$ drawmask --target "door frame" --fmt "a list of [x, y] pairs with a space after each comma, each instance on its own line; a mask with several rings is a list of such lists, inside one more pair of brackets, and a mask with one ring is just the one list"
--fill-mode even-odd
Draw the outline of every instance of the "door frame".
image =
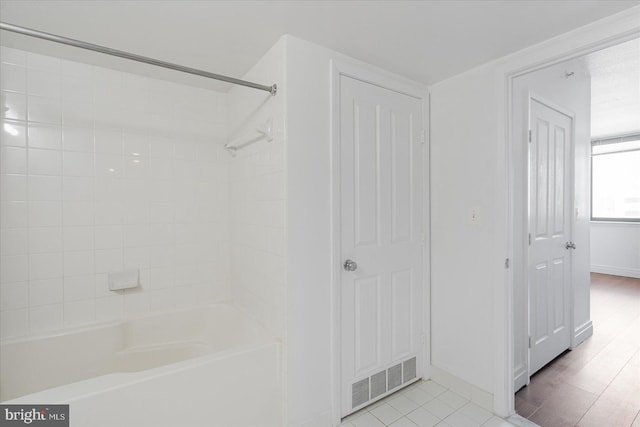
[[[502, 104], [505, 111], [501, 121], [506, 149], [507, 216], [506, 230], [507, 242], [507, 260], [524, 264], [529, 260], [514, 259], [514, 248], [524, 245], [524, 239], [529, 232], [515, 226], [515, 219], [517, 208], [515, 202], [517, 189], [516, 187], [518, 170], [524, 166], [514, 157], [514, 148], [518, 141], [512, 132], [514, 128], [516, 114], [513, 103], [514, 85], [515, 78], [565, 61], [578, 58], [600, 50], [620, 44], [640, 37], [640, 26], [632, 22], [639, 15], [637, 7], [634, 13], [631, 9], [611, 17], [608, 22], [596, 28], [597, 36], [588, 37], [584, 29], [575, 30], [575, 33], [542, 47], [539, 53], [534, 49], [527, 51], [524, 59], [516, 60], [501, 70], [499, 78], [503, 81]], [[514, 355], [515, 335], [513, 290], [517, 283], [522, 283], [522, 274], [507, 266], [505, 270], [506, 287], [496, 294], [495, 304], [499, 309], [495, 332], [497, 341], [504, 344], [498, 346], [493, 378], [496, 385], [494, 392], [494, 412], [501, 416], [509, 416], [515, 414], [514, 365]], [[534, 59], [526, 56], [533, 55]]]
[[[573, 240], [575, 233], [575, 158], [576, 113], [530, 90], [527, 96], [527, 129], [523, 129], [525, 135], [532, 129], [531, 118], [531, 105], [534, 100], [571, 118], [571, 135], [569, 155], [570, 160], [569, 177], [569, 203], [572, 208], [569, 214], [570, 218], [569, 241]], [[524, 252], [525, 260], [522, 272], [524, 279], [523, 283], [526, 297], [520, 308], [526, 313], [527, 325], [526, 331], [520, 331], [527, 336], [531, 337], [530, 270], [530, 244], [525, 244]], [[521, 207], [525, 222], [524, 233], [521, 237], [523, 242], [527, 242], [530, 231], [528, 218], [527, 214], [531, 198], [530, 185], [531, 174], [530, 153], [531, 148], [528, 141], [528, 136], [524, 136], [523, 141], [525, 147], [523, 159], [526, 164], [524, 169], [526, 174], [526, 192], [525, 205]], [[574, 293], [573, 252], [570, 253], [571, 264], [570, 268], [569, 301], [569, 329], [570, 335], [569, 348], [574, 348], [575, 344]], [[523, 340], [525, 354], [527, 354], [526, 361], [526, 385], [530, 384], [531, 370], [531, 349], [528, 345], [528, 340]], [[516, 112], [519, 107], [515, 106]]]
[[423, 377], [428, 377], [430, 373], [430, 216], [429, 196], [430, 192], [429, 143], [429, 100], [427, 87], [407, 79], [363, 63], [348, 62], [332, 59], [330, 63], [330, 115], [331, 139], [330, 143], [331, 161], [330, 183], [331, 241], [331, 347], [332, 360], [331, 365], [331, 399], [332, 405], [331, 416], [333, 426], [339, 426], [341, 418], [341, 323], [341, 265], [342, 261], [341, 246], [341, 219], [340, 130], [340, 79], [344, 76], [417, 98], [421, 100], [424, 144], [422, 165], [423, 169], [422, 227], [423, 237], [426, 241], [423, 247], [423, 272], [422, 291], [424, 308], [421, 335], [425, 337], [421, 347]]

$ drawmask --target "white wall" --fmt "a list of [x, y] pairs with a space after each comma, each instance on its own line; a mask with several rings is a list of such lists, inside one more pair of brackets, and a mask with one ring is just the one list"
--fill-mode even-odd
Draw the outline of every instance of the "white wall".
[[[640, 33], [640, 7], [603, 20], [438, 83], [431, 88], [432, 225], [432, 364], [494, 395], [494, 410], [503, 416], [513, 412], [513, 387], [511, 377], [513, 371], [512, 288], [512, 271], [505, 268], [505, 258], [513, 260], [513, 248], [523, 245], [522, 238], [512, 233], [511, 207], [517, 193], [513, 180], [520, 167], [510, 159], [512, 147], [507, 137], [508, 105], [506, 97], [507, 77], [529, 67], [552, 63], [557, 58], [570, 54], [577, 55], [591, 46], [621, 35]], [[467, 218], [470, 206], [479, 206], [481, 210], [480, 224], [472, 228], [468, 223]]]
[[259, 135], [254, 128], [271, 120], [275, 134], [272, 141], [260, 139], [238, 150], [235, 157], [227, 154], [230, 159], [229, 172], [229, 196], [231, 240], [231, 281], [235, 300], [245, 313], [265, 326], [274, 337], [283, 339], [285, 334], [286, 257], [286, 143], [284, 130], [287, 85], [284, 81], [285, 57], [285, 44], [281, 38], [242, 78], [270, 85], [276, 83], [279, 88], [277, 95], [240, 86], [233, 87], [228, 94], [230, 144], [243, 144]]
[[[528, 106], [530, 94], [562, 107], [575, 115], [574, 126], [574, 203], [572, 211], [574, 226], [570, 233], [572, 241], [576, 242], [577, 248], [572, 254], [574, 325], [581, 333], [578, 338], [580, 342], [591, 335], [590, 318], [589, 268], [590, 250], [589, 239], [590, 195], [590, 94], [591, 84], [588, 72], [581, 59], [568, 61], [517, 77], [513, 83], [513, 104], [514, 112], [512, 134], [513, 142], [513, 157], [517, 172], [516, 178], [515, 223], [516, 230], [528, 230], [527, 206], [528, 182], [527, 170], [529, 114]], [[515, 273], [514, 288], [514, 334], [515, 340], [514, 367], [516, 376], [521, 376], [519, 385], [524, 385], [528, 377], [527, 358], [529, 329], [528, 324], [528, 292], [526, 279], [527, 271], [526, 246], [513, 248], [515, 253], [513, 267]], [[575, 73], [569, 78], [565, 77], [567, 72]]]
[[[0, 173], [1, 236], [0, 333], [2, 338], [147, 312], [188, 306], [230, 298], [227, 193], [227, 157], [221, 147], [226, 135], [226, 95], [220, 93], [1, 47], [3, 124]], [[141, 289], [109, 292], [106, 274], [126, 268], [140, 268]]]
[[332, 253], [332, 235], [331, 176], [332, 172], [331, 131], [331, 66], [331, 60], [337, 60], [343, 63], [359, 65], [383, 74], [389, 73], [325, 48], [288, 36], [286, 40], [287, 128], [287, 171], [288, 175], [287, 210], [288, 237], [287, 266], [287, 355], [288, 417], [290, 426], [329, 426], [339, 410], [339, 401], [334, 393], [333, 364], [338, 363], [334, 356], [332, 329], [333, 315], [332, 274], [335, 260]]
[[599, 273], [616, 275], [630, 277], [640, 278], [640, 224], [636, 223], [591, 222], [591, 271]]

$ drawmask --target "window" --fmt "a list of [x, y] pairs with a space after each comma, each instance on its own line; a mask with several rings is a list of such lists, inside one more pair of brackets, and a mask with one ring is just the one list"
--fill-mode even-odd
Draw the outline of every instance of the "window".
[[597, 221], [640, 221], [640, 134], [630, 136], [597, 140], [592, 141], [592, 200], [591, 219]]

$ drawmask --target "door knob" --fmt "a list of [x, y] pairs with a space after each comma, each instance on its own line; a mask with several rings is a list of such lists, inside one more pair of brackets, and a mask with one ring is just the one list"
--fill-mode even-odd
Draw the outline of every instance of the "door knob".
[[357, 268], [358, 267], [356, 262], [349, 259], [348, 259], [344, 262], [343, 267], [346, 271], [355, 271]]
[[566, 242], [565, 247], [567, 250], [570, 249], [576, 249], [576, 244], [573, 242]]

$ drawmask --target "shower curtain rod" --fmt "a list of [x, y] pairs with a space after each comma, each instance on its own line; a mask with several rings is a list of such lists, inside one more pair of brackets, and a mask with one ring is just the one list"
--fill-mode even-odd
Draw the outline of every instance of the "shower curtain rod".
[[274, 97], [277, 92], [277, 85], [267, 86], [235, 78], [196, 69], [159, 60], [114, 49], [77, 40], [44, 32], [15, 25], [3, 22], [0, 22], [0, 29], [50, 41], [110, 55], [169, 69], [235, 84], [269, 92]]

